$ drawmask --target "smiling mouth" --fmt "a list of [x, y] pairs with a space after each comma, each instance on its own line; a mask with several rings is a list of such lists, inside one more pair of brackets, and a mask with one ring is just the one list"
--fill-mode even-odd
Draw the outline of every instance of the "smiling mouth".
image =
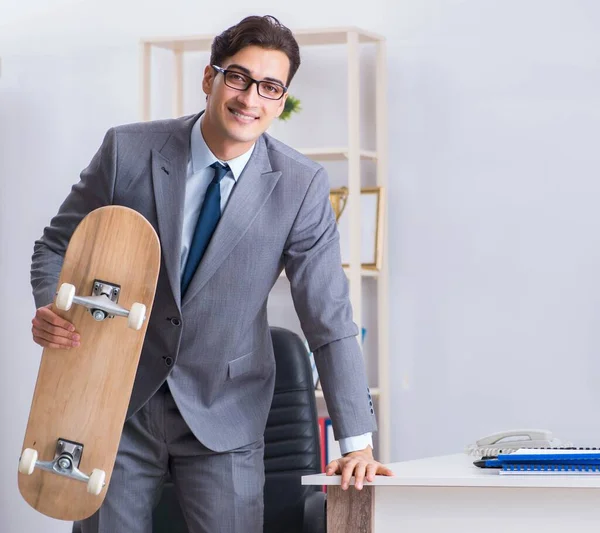
[[245, 121], [249, 122], [259, 119], [256, 116], [244, 113], [238, 110], [232, 109], [233, 108], [228, 108], [231, 113], [235, 116]]

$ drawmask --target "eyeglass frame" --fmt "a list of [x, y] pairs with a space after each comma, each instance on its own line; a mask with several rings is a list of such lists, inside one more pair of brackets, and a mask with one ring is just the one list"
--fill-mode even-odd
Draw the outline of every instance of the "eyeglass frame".
[[[281, 84], [277, 82], [268, 80], [256, 80], [251, 77], [246, 73], [235, 70], [225, 69], [221, 67], [215, 65], [211, 65], [215, 70], [223, 75], [225, 85], [230, 88], [243, 92], [248, 90], [253, 84], [257, 84], [257, 92], [260, 97], [273, 101], [277, 101], [281, 100], [288, 91], [288, 87]], [[230, 72], [238, 74], [248, 78], [249, 82], [245, 89], [236, 88], [228, 84], [226, 80], [226, 74]], [[280, 97], [276, 98], [272, 98], [265, 96], [260, 93], [260, 86], [259, 84], [263, 82], [278, 86], [282, 88], [283, 92]]]

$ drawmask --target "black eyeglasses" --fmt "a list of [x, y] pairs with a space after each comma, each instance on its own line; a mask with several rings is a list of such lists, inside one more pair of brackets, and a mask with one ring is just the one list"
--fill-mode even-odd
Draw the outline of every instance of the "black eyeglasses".
[[252, 84], [256, 84], [258, 89], [258, 94], [262, 97], [272, 100], [278, 100], [282, 98], [287, 91], [288, 88], [278, 83], [265, 80], [256, 80], [247, 75], [237, 71], [225, 69], [212, 65], [215, 70], [223, 74], [225, 85], [231, 88], [241, 91], [246, 91]]

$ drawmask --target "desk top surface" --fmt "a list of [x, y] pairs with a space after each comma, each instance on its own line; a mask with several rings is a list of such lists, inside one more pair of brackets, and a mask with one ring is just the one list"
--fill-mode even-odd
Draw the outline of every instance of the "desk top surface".
[[[464, 454], [456, 454], [395, 463], [391, 463], [387, 465], [394, 473], [394, 477], [377, 476], [374, 482], [365, 482], [364, 485], [389, 486], [490, 487], [568, 488], [600, 488], [600, 474], [577, 475], [553, 474], [540, 474], [500, 475], [497, 469], [482, 469], [472, 465], [475, 458]], [[341, 476], [327, 476], [323, 474], [302, 476], [302, 485], [341, 485]]]

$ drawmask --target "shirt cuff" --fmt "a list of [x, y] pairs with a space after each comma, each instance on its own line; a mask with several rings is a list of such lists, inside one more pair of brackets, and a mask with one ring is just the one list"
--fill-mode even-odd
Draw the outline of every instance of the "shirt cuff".
[[373, 434], [369, 432], [361, 435], [339, 439], [340, 453], [344, 455], [351, 452], [365, 449], [369, 446], [373, 447], [372, 435]]

